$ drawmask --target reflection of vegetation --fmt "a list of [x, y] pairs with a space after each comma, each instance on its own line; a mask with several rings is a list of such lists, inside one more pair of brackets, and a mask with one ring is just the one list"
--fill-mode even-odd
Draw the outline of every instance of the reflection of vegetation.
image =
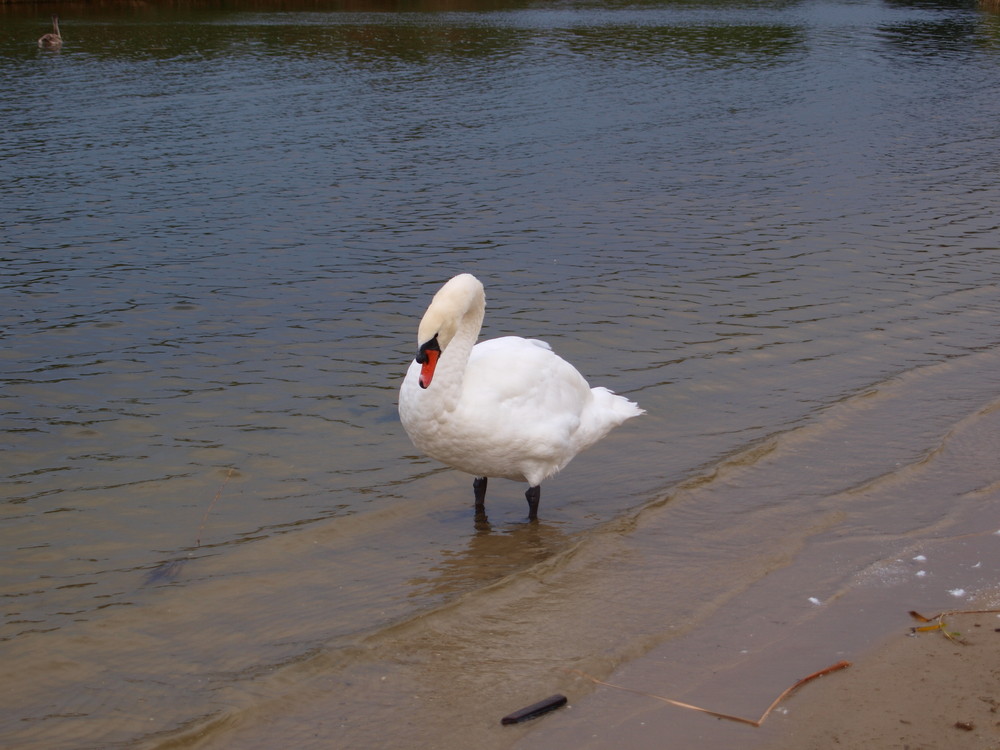
[[[886, 44], [909, 57], [931, 59], [983, 45], [993, 46], [1000, 33], [995, 17], [976, 12], [975, 0], [882, 0], [889, 7], [904, 9], [918, 9], [955, 11], [947, 15], [939, 14], [936, 19], [918, 20], [883, 26], [879, 31]], [[1000, 13], [1000, 0], [978, 0], [978, 7], [982, 10]]]
[[[146, 16], [213, 14], [230, 15], [236, 13], [327, 13], [350, 12], [358, 13], [379, 12], [438, 12], [510, 10], [530, 6], [530, 0], [143, 0], [85, 0], [76, 2], [58, 2], [58, 13], [80, 17], [92, 15], [96, 12], [142, 14]], [[0, 10], [20, 10], [22, 14], [35, 18], [39, 16], [34, 0], [0, 0]]]
[[281, 50], [283, 54], [296, 51], [312, 54], [341, 54], [354, 58], [390, 59], [411, 62], [421, 62], [436, 58], [487, 57], [497, 55], [520, 45], [523, 34], [513, 30], [449, 25], [389, 24], [376, 22], [319, 27], [258, 27], [254, 29], [255, 42], [268, 49]]
[[[746, 0], [558, 0], [540, 6], [532, 0], [210, 0], [195, 2], [176, 0], [94, 0], [90, 2], [52, 4], [66, 20], [69, 51], [103, 57], [153, 59], [231, 55], [329, 56], [346, 58], [362, 64], [427, 63], [450, 59], [501, 59], [518, 53], [544, 37], [572, 54], [612, 62], [662, 59], [711, 67], [756, 66], [785, 61], [789, 55], [807, 49], [808, 33], [797, 25], [753, 23], [755, 16], [738, 15], [735, 23], [719, 22], [712, 12], [748, 7]], [[928, 57], [955, 52], [994, 36], [993, 17], [974, 13], [970, 0], [882, 0], [887, 6], [966, 10], [884, 26], [880, 31], [884, 43], [909, 56]], [[38, 39], [37, 7], [0, 0], [0, 16], [31, 26], [16, 37]], [[801, 0], [769, 0], [753, 7], [775, 10], [799, 4]], [[984, 5], [1000, 9], [1000, 0], [978, 0]], [[535, 9], [545, 17], [538, 25], [530, 20]], [[16, 35], [6, 30], [12, 44]]]
[[642, 25], [630, 27], [618, 26], [610, 29], [602, 27], [573, 29], [568, 45], [573, 51], [584, 54], [617, 55], [636, 57], [654, 55], [701, 59], [715, 65], [737, 64], [752, 59], [755, 64], [785, 55], [804, 46], [805, 37], [802, 31], [793, 27], [777, 25], [675, 26], [647, 27]]
[[885, 26], [880, 29], [880, 34], [884, 42], [896, 52], [911, 57], [933, 58], [942, 55], [952, 55], [956, 52], [970, 48], [980, 32], [980, 26], [977, 18], [970, 17], [961, 19], [955, 18], [936, 21], [916, 21]]
[[971, 8], [971, 4], [970, 0], [882, 0], [887, 6], [904, 9], [913, 8], [918, 9], [941, 10], [967, 10]]
[[[531, 0], [342, 0], [335, 4], [311, 2], [280, 3], [280, 14], [272, 0], [251, 2], [164, 3], [109, 6], [99, 2], [70, 10], [71, 3], [57, 6], [66, 19], [68, 51], [100, 57], [144, 59], [200, 58], [234, 54], [241, 56], [267, 55], [344, 57], [360, 63], [395, 61], [422, 63], [447, 59], [493, 59], [510, 57], [543, 37], [573, 54], [605, 60], [669, 59], [718, 66], [774, 61], [805, 45], [805, 32], [793, 26], [693, 22], [682, 10], [677, 25], [670, 22], [678, 3], [652, 0], [650, 5], [624, 7], [609, 14], [579, 4], [540, 11], [546, 18], [539, 24], [531, 23], [531, 10], [519, 13]], [[411, 12], [405, 13], [373, 13], [372, 9], [456, 10], [474, 3], [479, 11], [500, 8], [510, 13]], [[693, 0], [680, 6], [739, 5], [738, 0]], [[36, 40], [36, 12], [26, 36]], [[604, 0], [602, 9], [613, 9], [617, 0]], [[0, 5], [5, 16], [13, 6]], [[353, 12], [330, 12], [332, 7]], [[305, 13], [322, 7], [326, 12]], [[667, 14], [649, 13], [659, 8]]]
[[[99, 57], [134, 59], [204, 58], [225, 55], [253, 56], [260, 55], [348, 57], [357, 60], [393, 60], [418, 63], [441, 58], [491, 57], [519, 49], [533, 32], [461, 21], [449, 16], [449, 21], [427, 20], [434, 17], [391, 14], [387, 15], [261, 16], [234, 14], [222, 17], [211, 13], [164, 18], [133, 15], [77, 17], [66, 21], [67, 51]], [[20, 47], [19, 37], [38, 39], [37, 24], [22, 24], [23, 33], [9, 34], [10, 44]]]
[[592, 8], [608, 10], [681, 10], [687, 13], [694, 10], [715, 11], [749, 9], [753, 11], [776, 10], [795, 7], [802, 4], [804, 0], [743, 0], [568, 0], [564, 7], [568, 9], [579, 9]]

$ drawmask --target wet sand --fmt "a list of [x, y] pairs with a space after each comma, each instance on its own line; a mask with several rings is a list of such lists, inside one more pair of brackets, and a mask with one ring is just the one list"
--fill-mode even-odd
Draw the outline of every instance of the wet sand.
[[996, 613], [950, 615], [945, 622], [961, 635], [953, 640], [938, 632], [894, 635], [873, 652], [863, 655], [850, 669], [809, 684], [787, 702], [787, 712], [771, 719], [775, 738], [762, 746], [770, 750], [808, 750], [823, 748], [1000, 748], [1000, 621]]
[[[917, 633], [903, 630], [861, 655], [849, 667], [809, 681], [782, 701], [757, 729], [693, 713], [684, 717], [684, 710], [661, 705], [653, 719], [644, 711], [642, 720], [624, 722], [604, 738], [580, 726], [580, 747], [645, 747], [663, 746], [688, 747], [688, 739], [675, 744], [677, 726], [699, 721], [713, 747], [723, 733], [734, 747], [768, 750], [889, 749], [936, 750], [943, 748], [995, 749], [1000, 746], [1000, 617], [995, 613], [949, 615], [945, 623], [960, 635], [949, 639], [941, 631]], [[629, 695], [625, 702], [646, 701], [642, 696]]]
[[[702, 738], [715, 747], [723, 735], [732, 747], [766, 750], [890, 749], [935, 750], [942, 748], [994, 749], [1000, 746], [1000, 618], [996, 613], [955, 614], [945, 619], [950, 629], [961, 634], [951, 639], [939, 631], [915, 633], [905, 628], [856, 658], [849, 667], [809, 681], [781, 702], [758, 729], [663, 705], [634, 694], [604, 695], [620, 710], [627, 705], [643, 707], [605, 732], [595, 732], [593, 722], [578, 722], [574, 747], [686, 747], [696, 739], [689, 730], [692, 722], [701, 725]], [[542, 746], [546, 741], [537, 735], [526, 744]], [[745, 718], [760, 718], [750, 712]]]
[[[858, 579], [839, 598], [818, 604], [811, 615], [793, 620], [779, 612], [753, 612], [752, 601], [767, 594], [759, 588], [729, 605], [723, 618], [674, 644], [666, 644], [601, 678], [606, 682], [749, 720], [759, 720], [773, 700], [798, 680], [845, 660], [852, 666], [809, 681], [782, 700], [757, 728], [671, 705], [647, 696], [581, 680], [570, 693], [570, 708], [541, 720], [517, 746], [521, 750], [550, 747], [606, 748], [629, 747], [638, 750], [668, 747], [737, 748], [744, 750], [826, 750], [830, 748], [936, 750], [944, 747], [995, 750], [1000, 746], [1000, 591], [985, 586], [977, 597], [948, 594], [927, 607], [929, 590], [916, 578], [886, 580], [884, 567], [875, 582]], [[994, 555], [1000, 538], [993, 532], [970, 537], [922, 543], [939, 565], [932, 574], [950, 587], [970, 578], [978, 560]], [[908, 615], [911, 607], [929, 618], [949, 610], [995, 610], [999, 612], [953, 614], [943, 618], [952, 639], [939, 630], [913, 633], [913, 627], [927, 627]]]

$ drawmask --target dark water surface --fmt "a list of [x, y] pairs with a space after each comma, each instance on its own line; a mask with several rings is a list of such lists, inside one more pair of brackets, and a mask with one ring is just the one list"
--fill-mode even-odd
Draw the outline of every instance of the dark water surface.
[[[1000, 19], [964, 2], [733, 2], [409, 4], [402, 6], [251, 4], [202, 7], [41, 5], [0, 6], [0, 187], [2, 490], [0, 497], [0, 746], [23, 748], [198, 747], [488, 747], [569, 745], [581, 710], [525, 728], [500, 728], [500, 715], [559, 690], [580, 703], [594, 692], [564, 669], [608, 676], [643, 657], [669, 662], [664, 690], [689, 688], [767, 650], [735, 640], [742, 616], [803, 623], [831, 599], [893, 600], [896, 581], [917, 585], [922, 607], [900, 597], [894, 609], [950, 606], [1000, 581], [1000, 221]], [[633, 397], [647, 410], [544, 485], [539, 524], [526, 524], [522, 486], [491, 484], [488, 526], [473, 524], [471, 480], [416, 454], [396, 420], [396, 391], [415, 347], [416, 325], [431, 293], [455, 272], [474, 271], [488, 287], [486, 334], [544, 337], [592, 381]], [[845, 624], [839, 653], [892, 626], [879, 619]], [[36, 49], [58, 11], [65, 45], [56, 53]], [[733, 747], [742, 736], [708, 734], [700, 747]], [[955, 552], [954, 540], [974, 546], [976, 561]], [[771, 669], [776, 691], [790, 682], [783, 669]], [[795, 676], [826, 665], [803, 659]]]

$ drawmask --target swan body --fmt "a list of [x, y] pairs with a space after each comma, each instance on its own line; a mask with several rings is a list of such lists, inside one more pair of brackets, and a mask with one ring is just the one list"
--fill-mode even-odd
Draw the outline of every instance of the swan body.
[[39, 38], [38, 43], [39, 48], [53, 50], [60, 49], [63, 43], [58, 24], [58, 16], [52, 15], [53, 28], [53, 32], [45, 34]]
[[473, 475], [477, 512], [483, 512], [487, 477], [496, 477], [528, 482], [529, 519], [536, 519], [540, 483], [566, 466], [572, 458], [626, 420], [644, 413], [636, 404], [603, 388], [591, 388], [575, 367], [555, 354], [543, 341], [511, 336], [476, 343], [485, 313], [485, 295], [482, 283], [471, 274], [462, 274], [449, 280], [435, 295], [418, 328], [418, 354], [409, 367], [399, 393], [399, 412], [402, 424], [415, 446], [427, 455], [447, 465]]

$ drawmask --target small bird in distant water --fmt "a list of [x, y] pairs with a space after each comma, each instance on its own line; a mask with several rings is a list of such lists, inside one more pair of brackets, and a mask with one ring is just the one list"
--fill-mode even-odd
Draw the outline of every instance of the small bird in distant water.
[[63, 41], [59, 29], [57, 15], [52, 15], [53, 28], [53, 32], [44, 34], [38, 41], [39, 48], [43, 49], [56, 50], [61, 48]]

